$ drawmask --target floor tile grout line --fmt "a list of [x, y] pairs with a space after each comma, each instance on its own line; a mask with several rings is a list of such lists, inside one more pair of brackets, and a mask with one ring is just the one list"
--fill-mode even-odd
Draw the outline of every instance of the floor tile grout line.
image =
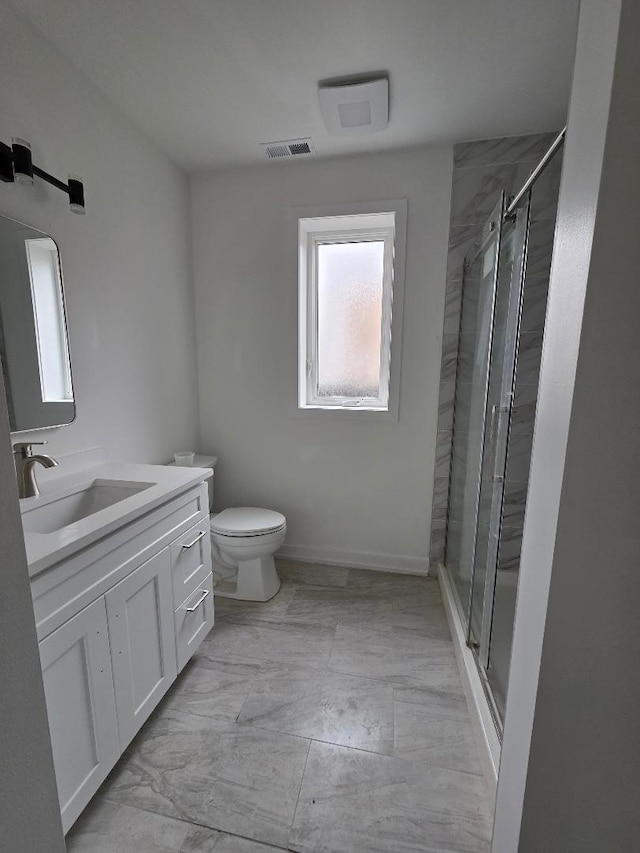
[[[373, 675], [369, 673], [363, 673], [337, 669], [330, 665], [330, 659], [325, 665], [312, 667], [298, 663], [268, 658], [261, 659], [247, 656], [244, 660], [242, 655], [229, 655], [228, 658], [222, 654], [218, 656], [206, 659], [213, 664], [217, 662], [222, 664], [255, 665], [261, 670], [265, 667], [274, 665], [279, 666], [288, 671], [296, 669], [306, 673], [310, 670], [314, 673], [325, 672], [337, 675], [345, 675], [377, 683], [382, 686], [387, 686], [397, 690], [403, 689], [433, 691], [447, 694], [456, 698], [465, 697], [462, 686], [457, 690], [437, 687], [424, 683], [400, 683], [392, 680], [394, 676]], [[252, 679], [251, 693], [254, 691], [255, 682], [261, 675], [260, 671]], [[409, 704], [422, 705], [418, 701]], [[242, 660], [233, 660], [235, 658]]]
[[298, 740], [308, 741], [312, 739], [303, 735], [299, 735], [286, 732], [281, 732], [276, 730], [266, 729], [248, 724], [232, 720], [214, 717], [199, 715], [185, 709], [177, 709], [171, 708], [170, 711], [191, 717], [201, 720], [209, 720], [224, 723], [230, 726], [238, 726], [249, 729], [252, 728], [257, 729], [262, 732], [270, 732], [284, 737], [293, 738]]
[[[228, 625], [235, 624], [241, 625], [254, 624], [270, 626], [277, 625], [288, 625], [296, 627], [310, 626], [323, 629], [331, 629], [335, 632], [337, 628], [345, 628], [358, 631], [372, 631], [371, 625], [363, 626], [351, 623], [348, 619], [344, 621], [338, 616], [334, 625], [332, 620], [313, 622], [299, 622], [292, 619], [283, 621], [281, 617], [272, 619], [258, 618], [249, 620], [232, 616], [233, 617], [221, 617], [217, 624], [224, 622]], [[406, 627], [402, 625], [383, 625], [378, 629], [383, 637], [390, 636], [395, 632], [404, 633], [406, 639], [422, 641], [428, 643], [442, 643], [446, 645], [452, 645], [451, 635], [445, 629], [435, 628], [430, 629], [435, 633], [427, 633], [428, 629]]]
[[[263, 840], [225, 830], [197, 821], [171, 815], [142, 806], [128, 803], [113, 799], [106, 795], [101, 799], [112, 804], [137, 810], [160, 817], [182, 823], [189, 827], [193, 827], [197, 829], [203, 829], [221, 836], [225, 835], [233, 838], [237, 838], [263, 845], [274, 850], [282, 850], [287, 851], [289, 847], [282, 847]], [[214, 843], [214, 852], [217, 845], [217, 839]]]
[[314, 742], [331, 746], [335, 746], [373, 755], [393, 757], [393, 752], [381, 752], [374, 749], [368, 749], [351, 745], [340, 743], [317, 737], [306, 735], [294, 735], [289, 732], [282, 731], [281, 729], [263, 727], [254, 723], [247, 723], [239, 722], [238, 725], [259, 729], [260, 731], [267, 732], [304, 739]]
[[224, 832], [217, 827], [194, 821], [185, 817], [176, 817], [176, 815], [167, 813], [150, 807], [145, 805], [134, 804], [125, 800], [116, 799], [107, 792], [101, 795], [101, 801], [105, 801], [119, 806], [123, 806], [167, 819], [173, 820], [187, 825], [217, 833]]
[[[476, 778], [486, 778], [482, 770], [477, 772], [430, 761], [421, 756], [418, 760], [408, 755], [396, 753], [395, 736], [395, 706], [392, 710], [394, 733], [392, 744], [392, 750], [386, 752], [348, 744], [340, 743], [318, 737], [293, 733], [274, 728], [266, 728], [252, 722], [237, 722], [239, 726], [258, 729], [263, 732], [267, 732], [290, 737], [307, 740], [311, 743], [316, 743], [380, 757], [393, 758], [424, 767], [430, 767], [441, 770], [446, 770], [452, 773], [461, 773]], [[434, 718], [441, 721], [445, 721], [471, 723], [467, 720], [461, 721], [447, 716]]]
[[257, 681], [260, 675], [261, 666], [259, 666], [258, 671], [253, 678], [249, 689], [243, 700], [239, 710], [235, 718], [234, 722], [237, 724], [244, 708], [247, 702], [252, 695]]
[[396, 688], [392, 686], [392, 748], [394, 755], [396, 748]]
[[[266, 658], [256, 658], [249, 655], [240, 654], [232, 652], [228, 653], [219, 652], [213, 657], [208, 659], [213, 662], [217, 660], [223, 663], [225, 662], [232, 663], [236, 662], [224, 658], [243, 658], [246, 663], [261, 665], [272, 664], [276, 664], [296, 666], [302, 666], [302, 664], [296, 664], [282, 659]], [[316, 666], [318, 665], [304, 664], [310, 669], [314, 671], [321, 669], [324, 665]]]
[[[143, 805], [135, 804], [122, 800], [115, 799], [107, 794], [103, 794], [101, 800], [118, 806], [122, 806], [154, 815], [158, 817], [175, 821], [197, 829], [203, 829], [218, 835], [226, 835], [230, 837], [238, 838], [266, 846], [275, 850], [282, 850], [287, 851], [289, 847], [282, 847], [265, 840], [228, 831], [219, 827], [183, 817], [178, 817]], [[214, 840], [214, 849], [217, 844]]]
[[[301, 629], [311, 629], [316, 631], [327, 630], [335, 626], [333, 626], [310, 622], [303, 620], [296, 621], [292, 620], [284, 621], [281, 619], [259, 619], [245, 615], [239, 616], [235, 616], [219, 617], [217, 624], [219, 627], [220, 621], [232, 624], [243, 625], [249, 627], [256, 625], [263, 626], [271, 626], [298, 627]], [[215, 626], [203, 642], [207, 643], [212, 641], [214, 637], [213, 633]]]
[[[315, 667], [311, 668], [295, 663], [286, 661], [262, 660], [263, 665], [275, 664], [280, 666], [289, 672], [293, 669], [298, 669], [304, 672], [312, 671], [314, 675], [321, 672], [331, 673], [335, 675], [348, 676], [367, 681], [375, 682], [381, 686], [391, 687], [393, 689], [399, 689], [403, 688], [412, 689], [429, 689], [429, 687], [424, 685], [408, 685], [402, 684], [398, 685], [390, 681], [384, 676], [380, 676], [350, 672], [335, 669], [328, 665], [322, 667]], [[255, 676], [255, 680], [260, 677], [260, 672]]]
[[[425, 682], [418, 681], [400, 682], [394, 680], [394, 676], [374, 675], [358, 671], [339, 669], [331, 665], [331, 660], [339, 627], [345, 627], [349, 630], [359, 630], [338, 624], [334, 627], [327, 661], [320, 664], [313, 664], [288, 661], [274, 655], [267, 658], [259, 658], [240, 653], [226, 652], [217, 652], [213, 649], [209, 650], [212, 656], [204, 655], [212, 664], [218, 661], [222, 663], [255, 664], [260, 671], [268, 664], [298, 668], [302, 670], [325, 671], [341, 675], [349, 675], [386, 684], [398, 689], [403, 688], [412, 689], [439, 689]], [[436, 641], [439, 652], [450, 646], [448, 642], [437, 638]], [[260, 675], [259, 671], [252, 684], [252, 690], [256, 680]], [[433, 639], [421, 637], [417, 639], [430, 641]]]
[[311, 747], [312, 743], [312, 739], [308, 739], [307, 753], [305, 757], [305, 761], [296, 798], [296, 803], [293, 812], [292, 820], [287, 843], [287, 849], [290, 849], [291, 838], [295, 824], [296, 816], [300, 799], [301, 792], [306, 772]]
[[[375, 680], [379, 680], [384, 681], [392, 686], [392, 687], [412, 689], [428, 689], [432, 686], [424, 682], [401, 682], [393, 681], [394, 676], [360, 676], [360, 673], [350, 670], [334, 669], [329, 667], [334, 673], [364, 677], [370, 677]], [[405, 676], [397, 676], [403, 679]], [[457, 668], [454, 672], [458, 673]], [[413, 676], [406, 676], [411, 678]]]
[[338, 627], [337, 624], [334, 628], [330, 646], [329, 651], [328, 660], [327, 658], [326, 666], [327, 670], [330, 670], [330, 663], [333, 652], [334, 647], [336, 640], [336, 636]]

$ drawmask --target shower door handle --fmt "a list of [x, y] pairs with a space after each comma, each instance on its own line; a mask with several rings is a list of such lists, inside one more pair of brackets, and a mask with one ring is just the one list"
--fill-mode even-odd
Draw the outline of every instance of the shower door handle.
[[499, 406], [495, 403], [492, 407], [490, 423], [490, 444], [493, 452], [495, 446], [496, 424]]
[[501, 421], [502, 415], [510, 413], [510, 406], [501, 406], [494, 403], [491, 413], [489, 439], [490, 437], [491, 459], [491, 471], [492, 469], [491, 481], [495, 483], [502, 483], [505, 475], [496, 473], [495, 469], [496, 457], [496, 447], [498, 438], [500, 431]]

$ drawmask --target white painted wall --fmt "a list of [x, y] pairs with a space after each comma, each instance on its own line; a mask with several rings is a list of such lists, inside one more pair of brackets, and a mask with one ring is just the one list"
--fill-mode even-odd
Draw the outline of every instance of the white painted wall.
[[32, 853], [39, 851], [62, 853], [65, 849], [58, 800], [31, 596], [11, 453], [9, 426], [2, 377], [0, 376], [0, 514], [0, 526], [2, 590], [0, 596], [0, 770], [0, 820], [2, 849], [16, 853]]
[[198, 442], [197, 389], [190, 254], [188, 185], [185, 175], [19, 16], [7, 0], [0, 0], [0, 139], [9, 143], [12, 136], [24, 137], [32, 143], [34, 162], [63, 180], [71, 171], [84, 177], [87, 211], [84, 217], [70, 213], [66, 195], [37, 180], [34, 189], [0, 183], [0, 212], [51, 234], [61, 248], [78, 419], [71, 426], [32, 436], [49, 438], [48, 451], [55, 456], [102, 445], [111, 459], [163, 462], [177, 449], [195, 447]]
[[[587, 0], [584, 15], [605, 4], [614, 20], [619, 4], [622, 8], [602, 173], [589, 272], [543, 650], [526, 791], [520, 850], [524, 853], [561, 849], [567, 853], [590, 853], [635, 849], [640, 835], [640, 681], [638, 667], [640, 636], [640, 380], [638, 203], [640, 198], [640, 97], [637, 84], [640, 79], [640, 7], [636, 0], [602, 4]], [[602, 52], [603, 23], [593, 33], [598, 52]], [[572, 793], [560, 804], [561, 791]]]
[[[0, 212], [51, 234], [60, 246], [63, 261], [78, 420], [69, 427], [31, 434], [34, 439], [47, 438], [54, 456], [101, 445], [114, 460], [164, 461], [176, 448], [197, 445], [198, 429], [192, 283], [190, 265], [188, 185], [184, 175], [18, 16], [12, 5], [0, 0], [0, 139], [9, 143], [12, 136], [22, 136], [32, 142], [35, 163], [61, 178], [77, 172], [85, 179], [87, 216], [71, 215], [66, 196], [38, 181], [33, 189], [0, 183]], [[64, 850], [39, 661], [3, 390], [0, 386], [0, 525], [2, 589], [0, 600], [0, 715], [1, 749], [0, 846], [15, 853], [60, 853]]]
[[[202, 446], [220, 457], [216, 473], [216, 508], [246, 504], [266, 505], [284, 512], [288, 520], [287, 555], [301, 558], [369, 564], [414, 570], [426, 569], [437, 413], [452, 163], [450, 146], [385, 154], [291, 164], [271, 163], [256, 167], [195, 175], [191, 180]], [[395, 198], [408, 199], [407, 245], [399, 418], [397, 422], [366, 413], [296, 413], [297, 344], [296, 239], [284, 244], [288, 207], [370, 201]]]
[[636, 0], [583, 0], [565, 152], [540, 382], [504, 738], [492, 853], [598, 853], [636, 849], [640, 832], [639, 711], [638, 646], [640, 642], [640, 540], [638, 522], [640, 511], [640, 404], [638, 319], [640, 312], [638, 229], [640, 105], [638, 94], [640, 11]]

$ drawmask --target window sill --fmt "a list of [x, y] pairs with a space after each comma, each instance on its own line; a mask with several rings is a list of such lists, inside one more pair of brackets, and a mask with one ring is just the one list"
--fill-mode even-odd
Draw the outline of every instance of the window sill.
[[[298, 406], [290, 412], [294, 417], [309, 418], [331, 421], [367, 422], [371, 423], [398, 422], [398, 410], [392, 406], [388, 409], [358, 406], [349, 406], [345, 407], [333, 406], [329, 407], [308, 405], [310, 406]], [[354, 417], [358, 413], [362, 414], [362, 418]]]
[[389, 414], [389, 409], [376, 406], [354, 405], [330, 405], [308, 404], [310, 405], [298, 406], [299, 410], [306, 411], [329, 411], [356, 412], [360, 411], [373, 412], [384, 414]]

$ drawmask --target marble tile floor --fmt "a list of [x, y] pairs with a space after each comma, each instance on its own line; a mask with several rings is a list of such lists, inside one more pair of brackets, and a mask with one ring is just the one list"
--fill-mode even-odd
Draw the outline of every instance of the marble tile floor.
[[216, 598], [216, 626], [160, 704], [67, 837], [68, 853], [265, 853], [280, 850], [321, 853], [488, 853], [490, 842], [492, 802], [482, 771], [436, 579], [343, 568], [280, 562], [281, 592], [264, 605]]

